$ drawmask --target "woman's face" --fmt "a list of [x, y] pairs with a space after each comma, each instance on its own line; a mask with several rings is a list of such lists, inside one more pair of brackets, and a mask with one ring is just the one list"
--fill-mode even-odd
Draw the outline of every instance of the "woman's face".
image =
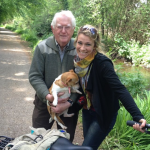
[[78, 36], [76, 46], [76, 50], [78, 55], [80, 59], [84, 59], [86, 57], [93, 51], [94, 47], [94, 39], [93, 41], [90, 37], [83, 35], [85, 34], [80, 33]]

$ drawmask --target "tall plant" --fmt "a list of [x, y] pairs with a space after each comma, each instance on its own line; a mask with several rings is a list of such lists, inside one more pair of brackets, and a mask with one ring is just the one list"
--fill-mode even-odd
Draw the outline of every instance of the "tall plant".
[[[101, 148], [105, 149], [122, 150], [126, 149], [127, 150], [149, 150], [150, 148], [150, 144], [149, 140], [150, 138], [150, 134], [141, 133], [141, 132], [132, 129], [134, 128], [127, 126], [126, 122], [129, 120], [132, 120], [131, 116], [126, 110], [124, 107], [121, 107], [118, 113], [116, 123], [113, 129], [107, 137], [100, 147]], [[141, 99], [138, 95], [137, 97], [135, 100], [135, 101], [137, 105], [140, 109], [142, 113], [147, 121], [147, 123], [150, 123], [150, 119], [149, 115], [150, 109], [150, 92], [146, 92], [145, 90], [145, 98]]]

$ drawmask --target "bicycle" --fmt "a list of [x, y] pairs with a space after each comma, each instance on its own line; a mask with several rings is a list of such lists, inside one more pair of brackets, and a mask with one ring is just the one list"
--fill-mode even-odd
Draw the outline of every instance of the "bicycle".
[[[94, 150], [90, 147], [86, 146], [81, 146], [72, 144], [68, 139], [61, 137], [59, 138], [51, 145], [50, 150]], [[0, 150], [3, 150], [4, 147], [13, 140], [15, 139], [13, 138], [8, 137], [4, 136], [0, 136]]]
[[2, 150], [7, 144], [13, 140], [15, 139], [13, 138], [8, 137], [4, 136], [0, 136], [0, 150]]

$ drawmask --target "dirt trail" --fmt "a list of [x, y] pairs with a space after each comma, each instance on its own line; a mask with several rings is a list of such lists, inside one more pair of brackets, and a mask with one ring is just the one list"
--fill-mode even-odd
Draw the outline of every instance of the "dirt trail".
[[[0, 107], [0, 135], [3, 135], [11, 137], [16, 137], [30, 132], [29, 126], [31, 126], [32, 125], [31, 118], [34, 105], [33, 104], [33, 100], [35, 92], [33, 88], [31, 86], [28, 80], [28, 72], [30, 67], [31, 61], [31, 50], [29, 47], [27, 42], [21, 40], [19, 36], [15, 33], [3, 28], [0, 28], [0, 93], [1, 97], [0, 102], [1, 102]], [[83, 140], [81, 125], [78, 125], [76, 131], [74, 142], [75, 143], [81, 144]], [[52, 127], [55, 128], [55, 125]]]

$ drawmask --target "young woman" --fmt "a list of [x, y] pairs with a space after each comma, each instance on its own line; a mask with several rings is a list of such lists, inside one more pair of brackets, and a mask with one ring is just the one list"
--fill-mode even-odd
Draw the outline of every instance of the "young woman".
[[129, 113], [130, 113], [135, 121], [142, 123], [141, 127], [139, 125], [133, 125], [134, 129], [143, 132], [142, 127], [145, 127], [146, 121], [137, 106], [133, 99], [125, 87], [120, 81], [114, 70], [113, 64], [111, 60], [104, 55], [98, 52], [100, 44], [100, 37], [96, 28], [90, 25], [85, 25], [79, 29], [77, 37], [75, 43], [77, 53], [77, 57], [74, 59], [75, 71], [80, 78], [80, 83], [86, 98], [86, 103], [82, 109], [83, 129], [84, 137], [83, 146], [89, 146], [96, 150], [111, 130], [116, 122], [117, 113], [119, 109], [119, 100], [120, 100]]

